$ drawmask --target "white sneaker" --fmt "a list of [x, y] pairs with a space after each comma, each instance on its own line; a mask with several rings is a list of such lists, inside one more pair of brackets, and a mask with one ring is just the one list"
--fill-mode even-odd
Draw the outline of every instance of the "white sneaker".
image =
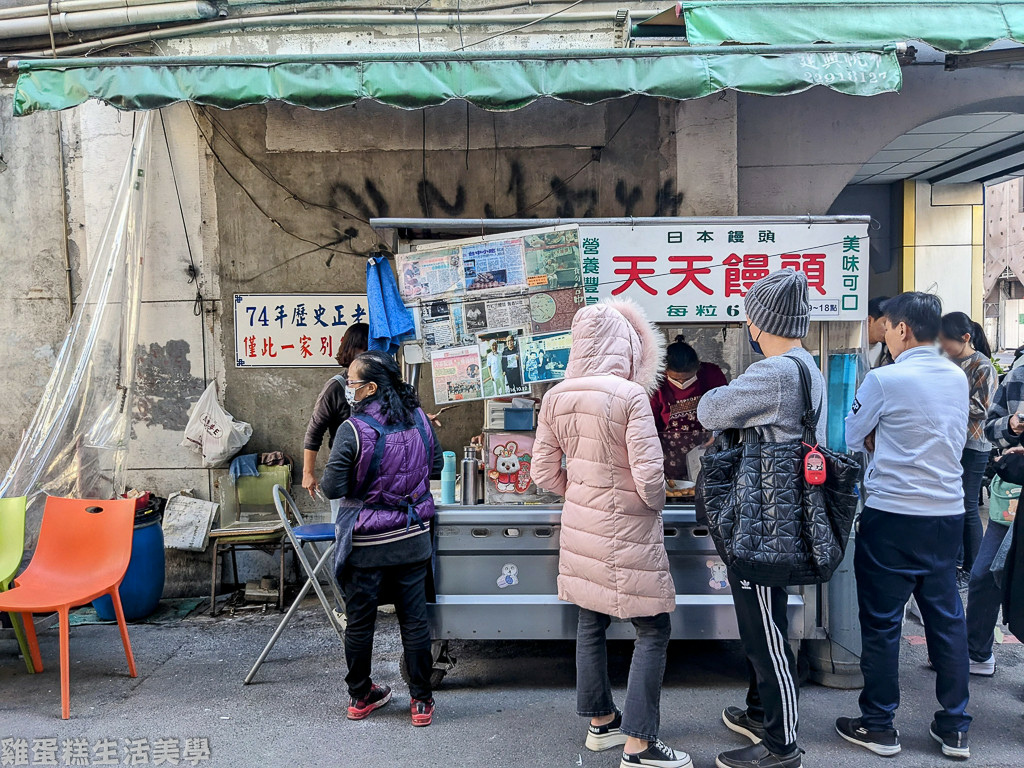
[[994, 675], [995, 671], [995, 658], [993, 653], [986, 661], [977, 662], [972, 660], [970, 663], [970, 674], [978, 676], [990, 677]]
[[616, 709], [614, 718], [610, 723], [600, 726], [590, 725], [585, 743], [586, 748], [595, 752], [600, 752], [616, 747], [624, 746], [628, 738], [626, 734], [621, 733], [622, 713]]
[[649, 744], [648, 748], [639, 754], [629, 754], [624, 751], [620, 763], [620, 768], [638, 768], [642, 766], [650, 768], [690, 768], [692, 761], [687, 753], [672, 749], [659, 740]]

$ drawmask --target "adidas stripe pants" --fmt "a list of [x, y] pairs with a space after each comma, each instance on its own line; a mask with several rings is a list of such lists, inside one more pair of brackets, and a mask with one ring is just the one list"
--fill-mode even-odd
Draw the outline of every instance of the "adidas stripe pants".
[[788, 755], [796, 749], [798, 721], [798, 683], [796, 663], [788, 639], [788, 594], [784, 588], [760, 586], [743, 580], [730, 572], [730, 581], [741, 640], [751, 668], [750, 685], [747, 696], [747, 712], [752, 719], [763, 721], [766, 733], [764, 743], [771, 752], [778, 755]]

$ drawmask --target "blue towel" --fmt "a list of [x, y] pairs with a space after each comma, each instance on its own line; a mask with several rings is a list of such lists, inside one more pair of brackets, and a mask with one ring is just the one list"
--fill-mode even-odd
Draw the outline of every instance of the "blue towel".
[[238, 478], [246, 476], [253, 477], [259, 477], [259, 473], [257, 467], [257, 462], [258, 454], [254, 454], [240, 455], [234, 458], [231, 463], [229, 471], [231, 481], [233, 485], [237, 482]]
[[393, 273], [387, 259], [383, 257], [372, 257], [368, 259], [366, 273], [369, 326], [369, 349], [385, 351], [393, 355], [397, 352], [400, 342], [404, 339], [412, 336], [415, 330], [414, 316], [404, 305]]

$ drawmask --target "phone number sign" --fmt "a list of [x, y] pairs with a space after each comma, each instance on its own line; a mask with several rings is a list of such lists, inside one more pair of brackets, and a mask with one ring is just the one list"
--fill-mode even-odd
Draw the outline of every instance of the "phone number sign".
[[774, 270], [786, 268], [802, 271], [808, 279], [811, 319], [863, 321], [867, 313], [867, 263], [869, 248], [867, 223], [745, 223], [729, 222], [690, 225], [580, 226], [584, 294], [589, 305], [603, 298], [630, 298], [644, 307], [651, 321], [676, 324], [691, 323], [737, 322], [744, 319], [743, 298], [754, 283]]
[[365, 294], [235, 294], [234, 299], [234, 323], [236, 367], [329, 367], [338, 365], [335, 359], [343, 336], [350, 325], [367, 321], [367, 302]]

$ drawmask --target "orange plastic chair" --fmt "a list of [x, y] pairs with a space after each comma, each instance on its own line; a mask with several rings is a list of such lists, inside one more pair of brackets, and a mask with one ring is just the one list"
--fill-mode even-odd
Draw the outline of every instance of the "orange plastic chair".
[[0, 610], [21, 613], [34, 667], [37, 673], [44, 670], [31, 613], [55, 611], [59, 614], [62, 718], [69, 719], [69, 610], [103, 595], [111, 595], [131, 678], [137, 674], [118, 591], [130, 560], [136, 500], [87, 500], [50, 497], [46, 502], [38, 543], [30, 563], [15, 580], [13, 588], [0, 594]]

